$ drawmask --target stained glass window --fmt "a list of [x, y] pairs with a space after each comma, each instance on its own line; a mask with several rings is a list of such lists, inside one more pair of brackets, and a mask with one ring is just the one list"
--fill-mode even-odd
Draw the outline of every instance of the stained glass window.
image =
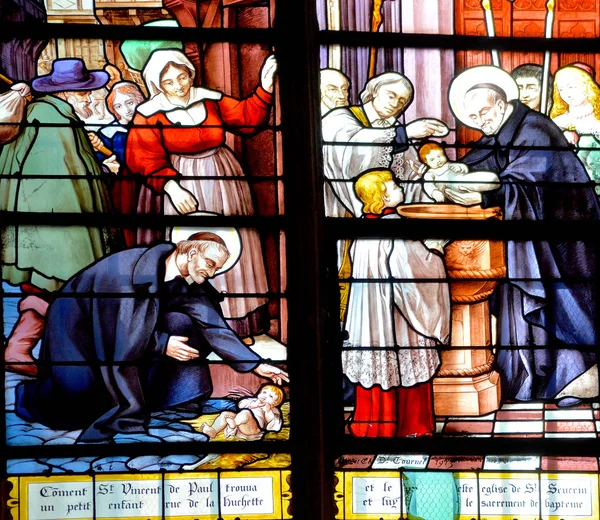
[[[584, 39], [596, 37], [600, 26], [596, 2], [540, 1], [369, 2], [341, 0], [316, 3], [321, 45], [319, 49], [324, 203], [332, 278], [330, 303], [342, 395], [334, 403], [344, 414], [337, 422], [339, 444], [335, 489], [337, 518], [593, 518], [598, 515], [597, 454], [599, 392], [596, 356], [597, 294], [595, 230], [599, 216], [598, 173], [593, 160], [597, 146], [598, 56]], [[572, 459], [576, 444], [588, 441], [585, 460]], [[400, 452], [408, 455], [362, 455]]]
[[286, 205], [280, 89], [278, 75], [279, 38], [273, 30], [275, 1], [109, 2], [47, 0], [20, 2], [3, 11], [0, 75], [0, 183], [2, 295], [5, 397], [3, 432], [9, 458], [3, 460], [3, 510], [14, 518], [291, 518], [291, 415], [288, 356], [289, 318]]
[[15, 519], [110, 518], [317, 519], [597, 518], [600, 405], [596, 356], [598, 196], [599, 53], [592, 43], [600, 35], [599, 0], [317, 0], [311, 3], [264, 0], [5, 0], [0, 15], [0, 245], [4, 396], [3, 515]]

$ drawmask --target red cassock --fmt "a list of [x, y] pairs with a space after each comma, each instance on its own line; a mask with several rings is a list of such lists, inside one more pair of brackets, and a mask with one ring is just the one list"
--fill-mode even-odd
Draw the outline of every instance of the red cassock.
[[401, 437], [431, 435], [435, 428], [432, 388], [432, 381], [428, 381], [409, 388], [399, 387], [383, 391], [379, 385], [368, 389], [357, 384], [355, 409], [352, 421], [349, 426], [351, 433], [358, 437]]

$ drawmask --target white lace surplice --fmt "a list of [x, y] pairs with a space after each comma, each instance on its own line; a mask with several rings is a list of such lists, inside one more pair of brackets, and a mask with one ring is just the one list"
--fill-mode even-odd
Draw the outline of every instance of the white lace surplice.
[[[362, 204], [353, 191], [353, 180], [364, 171], [374, 168], [388, 168], [392, 162], [391, 146], [381, 146], [394, 141], [395, 135], [395, 128], [367, 128], [346, 108], [334, 109], [322, 119], [323, 138], [325, 142], [329, 141], [341, 144], [327, 144], [323, 146], [325, 176], [327, 180], [350, 181], [329, 183], [338, 200], [329, 196], [325, 198], [326, 216], [343, 216], [344, 210], [349, 211], [356, 217], [360, 217], [362, 213]], [[340, 202], [344, 209], [339, 208]]]
[[[440, 362], [436, 344], [448, 344], [450, 325], [450, 297], [448, 284], [442, 281], [446, 276], [443, 260], [437, 255], [428, 250], [421, 241], [360, 239], [355, 241], [351, 251], [353, 265], [352, 278], [370, 278], [431, 279], [431, 282], [391, 282], [355, 283], [351, 285], [346, 322], [346, 329], [350, 338], [345, 342], [342, 357], [343, 370], [350, 380], [367, 388], [377, 384], [385, 390], [399, 386], [408, 387], [429, 380], [434, 374]], [[393, 347], [382, 349], [376, 347]]]

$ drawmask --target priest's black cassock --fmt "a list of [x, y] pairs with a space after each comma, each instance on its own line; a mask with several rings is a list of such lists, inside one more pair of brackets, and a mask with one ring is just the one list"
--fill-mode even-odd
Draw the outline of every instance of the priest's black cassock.
[[[498, 319], [498, 367], [502, 377], [504, 398], [522, 400], [554, 398], [570, 383], [596, 363], [595, 352], [577, 349], [578, 345], [596, 345], [595, 323], [596, 309], [594, 281], [596, 254], [592, 241], [561, 240], [507, 241], [508, 282], [499, 287], [495, 300]], [[461, 159], [474, 170], [487, 170], [497, 172], [502, 182], [501, 189], [483, 195], [483, 207], [499, 206], [503, 211], [505, 220], [545, 220], [550, 227], [553, 221], [583, 221], [600, 219], [600, 210], [594, 188], [583, 166], [557, 126], [548, 118], [517, 101], [512, 101], [513, 111], [496, 136], [485, 136], [476, 143], [488, 149], [475, 149]]]
[[[209, 368], [205, 360], [213, 350], [236, 371], [245, 372], [253, 370], [260, 362], [259, 356], [245, 346], [225, 323], [219, 307], [220, 296], [209, 283], [189, 284], [181, 277], [164, 282], [166, 260], [176, 247], [172, 244], [162, 244], [149, 248], [130, 249], [108, 256], [80, 272], [69, 281], [49, 308], [46, 327], [40, 353], [39, 379], [23, 383], [16, 389], [16, 413], [27, 421], [36, 421], [55, 429], [84, 429], [79, 441], [98, 441], [110, 438], [117, 433], [141, 433], [145, 431], [150, 412], [209, 396], [212, 390]], [[169, 335], [189, 336], [189, 345], [200, 351], [199, 361], [179, 362], [165, 355]]]

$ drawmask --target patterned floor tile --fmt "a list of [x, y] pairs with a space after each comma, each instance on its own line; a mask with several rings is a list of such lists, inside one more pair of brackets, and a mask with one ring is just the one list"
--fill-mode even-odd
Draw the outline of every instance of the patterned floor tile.
[[545, 425], [546, 427], [546, 432], [558, 433], [559, 432], [567, 432], [571, 433], [582, 432], [596, 432], [595, 424], [591, 421], [547, 421]]
[[592, 420], [593, 418], [592, 410], [588, 408], [589, 409], [570, 409], [550, 410], [546, 410], [544, 414], [546, 420], [562, 420], [567, 421], [588, 420]]
[[558, 433], [546, 433], [544, 438], [596, 438], [597, 434], [595, 433], [577, 433], [563, 432]]
[[543, 421], [499, 421], [495, 423], [494, 433], [543, 433]]
[[496, 438], [542, 438], [545, 436], [541, 433], [523, 433], [515, 434], [495, 433], [494, 436]]
[[544, 403], [528, 402], [521, 403], [507, 403], [502, 406], [500, 410], [543, 410], [544, 406]]
[[542, 420], [544, 412], [541, 410], [504, 410], [496, 413], [496, 420], [500, 421], [515, 420]]
[[493, 421], [496, 415], [496, 411], [492, 413], [480, 416], [451, 416], [446, 418], [447, 421]]
[[461, 434], [492, 433], [494, 422], [469, 421], [453, 421], [447, 423], [443, 433], [448, 434]]

